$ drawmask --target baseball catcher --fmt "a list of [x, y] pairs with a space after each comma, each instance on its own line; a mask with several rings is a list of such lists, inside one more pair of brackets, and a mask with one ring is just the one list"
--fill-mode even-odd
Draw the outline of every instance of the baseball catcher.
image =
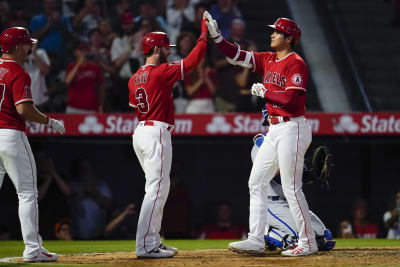
[[[295, 245], [298, 241], [298, 232], [288, 204], [283, 192], [279, 170], [268, 186], [268, 198], [267, 223], [265, 229], [265, 233], [264, 237], [267, 249], [272, 250], [280, 249], [285, 250]], [[333, 165], [331, 154], [326, 146], [319, 146], [313, 153], [310, 159], [306, 159], [306, 164], [308, 161], [312, 165], [310, 168], [304, 167], [303, 176], [303, 183], [309, 184], [315, 182], [320, 183], [324, 191], [329, 189], [328, 181]], [[311, 224], [314, 231], [319, 251], [328, 251], [333, 249], [336, 243], [332, 236], [331, 231], [327, 229], [321, 220], [310, 210]], [[264, 140], [265, 134], [257, 134], [253, 139], [254, 145], [251, 152], [252, 161], [254, 161], [258, 151]]]

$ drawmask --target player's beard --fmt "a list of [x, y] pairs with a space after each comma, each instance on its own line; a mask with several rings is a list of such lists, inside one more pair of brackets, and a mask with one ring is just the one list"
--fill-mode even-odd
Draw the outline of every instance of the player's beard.
[[160, 62], [161, 64], [166, 63], [168, 59], [168, 55], [161, 50], [160, 51]]

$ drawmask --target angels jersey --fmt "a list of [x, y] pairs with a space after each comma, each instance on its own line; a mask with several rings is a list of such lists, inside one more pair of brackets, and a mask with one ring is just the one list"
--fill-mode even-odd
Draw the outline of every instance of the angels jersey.
[[19, 115], [16, 109], [16, 106], [24, 102], [33, 102], [32, 96], [30, 88], [31, 84], [31, 80], [28, 73], [15, 61], [13, 60], [0, 59], [0, 129], [14, 129], [26, 132], [25, 119]]
[[130, 79], [128, 84], [129, 90], [129, 105], [135, 108], [139, 121], [152, 120], [159, 121], [174, 125], [174, 106], [172, 92], [173, 85], [176, 81], [184, 79], [183, 60], [170, 63], [164, 63], [160, 65], [154, 65], [150, 64], [142, 66]]
[[[264, 52], [260, 53], [254, 52], [254, 59], [255, 62], [253, 70], [263, 75], [263, 84], [269, 91], [274, 92], [283, 93], [287, 90], [300, 90], [306, 92], [308, 77], [308, 72], [306, 64], [300, 56], [294, 52], [289, 53], [287, 56], [281, 59], [277, 59], [277, 53], [273, 52]], [[269, 114], [273, 116], [283, 116], [296, 117], [304, 115], [305, 109], [306, 94], [303, 94], [297, 98], [295, 103], [288, 106], [280, 106], [267, 103], [266, 106]]]

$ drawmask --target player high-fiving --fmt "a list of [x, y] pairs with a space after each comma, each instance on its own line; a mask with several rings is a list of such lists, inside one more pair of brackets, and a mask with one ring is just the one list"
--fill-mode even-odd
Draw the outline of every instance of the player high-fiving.
[[281, 253], [285, 256], [301, 256], [316, 253], [318, 250], [311, 224], [308, 205], [302, 190], [302, 178], [304, 155], [312, 139], [311, 128], [304, 116], [307, 87], [308, 71], [305, 63], [301, 57], [293, 51], [294, 46], [298, 44], [301, 36], [301, 30], [294, 21], [286, 18], [278, 18], [273, 25], [267, 25], [274, 30], [271, 35], [271, 47], [275, 52], [252, 52], [241, 50], [239, 45], [230, 43], [222, 37], [216, 22], [209, 13], [205, 12], [204, 16], [207, 20], [208, 31], [220, 50], [228, 57], [228, 61], [232, 64], [248, 68], [263, 75], [263, 83], [254, 84], [251, 90], [252, 94], [265, 99], [268, 114], [269, 131], [254, 161], [249, 180], [250, 202], [250, 232], [247, 240], [229, 244], [230, 249], [237, 252], [264, 253], [264, 229], [267, 218], [266, 213], [268, 194], [266, 189], [279, 168], [281, 176], [283, 191], [287, 200], [299, 233], [298, 245]]
[[171, 43], [167, 34], [162, 32], [151, 32], [142, 39], [142, 47], [143, 53], [146, 57], [146, 64], [140, 67], [138, 71], [132, 76], [129, 82], [129, 105], [136, 109], [139, 123], [133, 135], [133, 146], [146, 177], [145, 194], [140, 213], [138, 224], [136, 240], [136, 256], [158, 258], [171, 257], [178, 252], [178, 249], [162, 244], [160, 238], [160, 232], [163, 209], [168, 196], [170, 184], [170, 174], [172, 158], [171, 132], [174, 126], [174, 108], [172, 90], [174, 83], [185, 78], [200, 63], [206, 52], [208, 31], [205, 21], [203, 19], [201, 33], [196, 46], [184, 60], [168, 63]]

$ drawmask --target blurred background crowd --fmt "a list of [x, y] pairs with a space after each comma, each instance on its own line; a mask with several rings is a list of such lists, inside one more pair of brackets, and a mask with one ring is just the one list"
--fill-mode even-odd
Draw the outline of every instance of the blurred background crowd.
[[[32, 78], [32, 92], [36, 105], [44, 112], [86, 113], [103, 112], [129, 112], [127, 83], [129, 79], [145, 61], [141, 48], [141, 40], [148, 32], [161, 31], [168, 33], [172, 42], [178, 45], [173, 51], [169, 61], [179, 60], [187, 56], [195, 45], [199, 36], [203, 11], [208, 10], [217, 20], [224, 37], [241, 45], [244, 50], [257, 51], [257, 44], [246, 37], [246, 22], [236, 0], [220, 0], [216, 1], [202, 0], [64, 0], [9, 1], [2, 0], [0, 4], [0, 29], [17, 26], [27, 27], [33, 37], [38, 39], [38, 44], [24, 66]], [[250, 96], [249, 90], [252, 84], [261, 80], [260, 76], [240, 67], [231, 66], [211, 41], [206, 57], [191, 75], [174, 86], [175, 108], [177, 113], [209, 113], [217, 111], [228, 112], [236, 111], [243, 112], [258, 111], [262, 105], [257, 99]]]

